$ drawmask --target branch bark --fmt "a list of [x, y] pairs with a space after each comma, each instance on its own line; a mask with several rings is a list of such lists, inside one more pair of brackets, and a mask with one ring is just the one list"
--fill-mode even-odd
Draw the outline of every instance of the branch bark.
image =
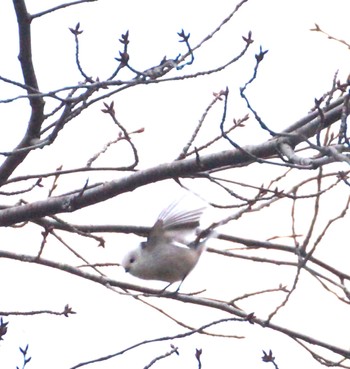
[[245, 319], [251, 323], [259, 325], [264, 328], [268, 328], [286, 335], [293, 339], [302, 341], [306, 343], [318, 346], [350, 359], [350, 351], [316, 339], [305, 334], [297, 332], [267, 321], [254, 317], [251, 312], [247, 313], [223, 301], [214, 300], [207, 298], [179, 293], [164, 293], [158, 290], [118, 281], [84, 272], [69, 265], [55, 262], [47, 259], [38, 258], [35, 256], [17, 254], [4, 251], [0, 251], [0, 258], [6, 258], [26, 262], [33, 263], [61, 270], [71, 274], [103, 285], [109, 288], [114, 287], [124, 290], [132, 290], [150, 296], [170, 299], [223, 311], [232, 315]]
[[[30, 96], [31, 92], [39, 92], [38, 84], [32, 59], [31, 30], [31, 17], [26, 8], [25, 0], [13, 0], [15, 10], [19, 29], [19, 59], [25, 84], [27, 88], [28, 96], [31, 109], [31, 114], [26, 131], [22, 139], [15, 149], [15, 151], [24, 148], [33, 144], [33, 140], [38, 139], [40, 135], [40, 131], [44, 118], [44, 99], [40, 95]], [[4, 183], [19, 165], [21, 164], [28, 154], [28, 151], [22, 151], [9, 156], [0, 167], [0, 185]]]
[[[228, 150], [216, 153], [155, 166], [103, 184], [94, 188], [72, 194], [55, 197], [25, 205], [20, 205], [0, 210], [0, 226], [7, 226], [17, 223], [55, 214], [71, 212], [107, 200], [123, 193], [132, 191], [140, 187], [156, 182], [174, 178], [195, 176], [203, 172], [215, 169], [230, 167], [246, 166], [254, 162], [254, 157], [264, 159], [278, 155], [278, 148], [281, 143], [287, 141], [289, 145], [295, 145], [314, 135], [320, 125], [320, 118], [313, 112], [300, 123], [296, 123], [292, 126], [294, 130], [290, 127], [285, 130], [277, 137], [258, 145], [250, 145], [240, 149]], [[342, 111], [342, 99], [338, 100], [330, 110], [326, 111], [323, 118], [323, 128], [327, 127], [340, 119]]]

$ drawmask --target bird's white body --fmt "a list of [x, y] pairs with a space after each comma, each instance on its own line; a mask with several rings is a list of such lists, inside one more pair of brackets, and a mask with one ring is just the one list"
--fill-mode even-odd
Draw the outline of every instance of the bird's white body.
[[171, 284], [178, 281], [183, 281], [196, 265], [201, 255], [205, 248], [205, 242], [208, 237], [203, 240], [198, 237], [199, 221], [206, 207], [200, 207], [190, 210], [183, 210], [184, 201], [179, 201], [173, 203], [162, 211], [150, 232], [147, 241], [142, 243], [134, 250], [128, 253], [122, 261], [122, 265], [127, 272], [141, 279], [165, 281]]

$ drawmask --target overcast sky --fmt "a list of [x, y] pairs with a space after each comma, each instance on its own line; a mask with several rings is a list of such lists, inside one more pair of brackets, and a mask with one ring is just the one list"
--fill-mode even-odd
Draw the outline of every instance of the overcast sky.
[[[188, 74], [220, 66], [239, 53], [245, 45], [241, 37], [252, 31], [254, 43], [247, 56], [223, 72], [189, 81], [136, 88], [114, 96], [118, 118], [132, 130], [146, 127], [140, 147], [142, 168], [173, 160], [176, 156], [213, 97], [212, 92], [230, 87], [229, 119], [243, 117], [246, 113], [245, 105], [239, 97], [239, 89], [251, 76], [260, 45], [269, 51], [259, 69], [259, 77], [248, 93], [256, 109], [273, 130], [281, 130], [306, 114], [313, 105], [313, 101], [331, 88], [334, 73], [339, 69], [339, 78], [344, 80], [348, 74], [349, 51], [345, 45], [329, 40], [325, 36], [309, 30], [317, 23], [328, 33], [350, 42], [348, 29], [350, 6], [348, 0], [296, 0], [292, 1], [250, 0], [222, 30], [196, 54], [194, 64], [172, 75]], [[0, 344], [0, 368], [21, 367], [21, 356], [17, 347], [29, 344], [29, 353], [33, 358], [28, 368], [67, 369], [80, 362], [115, 352], [142, 340], [180, 333], [182, 329], [131, 298], [124, 298], [104, 288], [57, 271], [0, 259], [1, 297], [1, 311], [25, 311], [47, 309], [59, 311], [68, 303], [79, 313], [69, 319], [59, 316], [9, 317], [9, 331]], [[181, 29], [191, 33], [190, 42], [194, 46], [214, 30], [235, 7], [236, 1], [203, 2], [179, 0], [175, 2], [100, 0], [92, 3], [68, 8], [34, 20], [32, 25], [33, 57], [40, 88], [47, 91], [83, 81], [76, 68], [74, 37], [68, 29], [79, 23], [84, 31], [81, 37], [81, 61], [90, 76], [103, 79], [109, 76], [117, 65], [115, 60], [121, 47], [118, 40], [123, 32], [130, 31], [130, 63], [135, 69], [144, 70], [159, 63], [163, 57], [173, 58], [185, 51], [185, 45], [178, 42]], [[184, 341], [179, 358], [171, 357], [158, 364], [158, 368], [195, 368], [194, 349], [203, 347], [203, 368], [217, 367], [268, 368], [270, 364], [261, 362], [262, 349], [277, 351], [280, 369], [294, 369], [297, 365], [310, 369], [321, 368], [306, 352], [300, 352], [296, 344], [283, 336], [245, 325], [233, 325], [231, 334], [246, 335], [248, 339], [214, 341], [215, 352], [211, 353], [209, 339], [200, 335]], [[101, 105], [79, 118], [60, 139], [58, 147], [66, 149], [46, 148], [43, 163], [41, 150], [28, 158], [28, 164], [15, 175], [31, 172], [38, 173], [54, 170], [63, 162], [71, 168], [85, 165], [88, 158], [113, 137], [114, 128], [100, 111]], [[141, 225], [151, 225], [175, 186], [166, 183], [133, 194], [123, 196], [115, 201], [126, 210], [115, 214], [112, 207], [103, 204], [66, 217], [82, 224], [92, 222]], [[219, 297], [222, 290], [230, 290], [233, 297], [242, 293], [260, 288], [259, 275], [265, 271], [258, 265], [254, 266], [254, 281], [242, 286], [237, 271], [225, 279], [224, 273], [231, 267], [220, 259], [222, 269], [213, 271], [211, 265], [217, 258], [206, 255], [186, 283], [188, 290], [206, 289]], [[22, 82], [18, 60], [18, 41], [16, 21], [12, 2], [3, 3], [0, 15], [1, 52], [0, 76]], [[6, 137], [0, 137], [1, 151], [11, 150], [23, 134], [29, 112], [24, 100], [11, 104], [0, 104], [1, 122], [9, 127]], [[118, 367], [141, 368], [154, 358], [170, 349], [167, 341], [91, 367], [107, 369]], [[30, 227], [14, 238], [11, 228], [1, 230], [3, 248], [24, 253], [35, 253], [41, 240], [40, 228]], [[139, 238], [129, 235], [111, 236], [106, 239], [121, 246], [91, 251], [90, 260], [118, 262], [124, 253], [137, 244]], [[155, 301], [172, 313], [185, 316], [193, 327], [224, 316], [214, 311], [207, 320], [203, 310], [165, 301]], [[28, 10], [33, 13], [42, 11], [61, 2], [27, 0]], [[338, 340], [331, 318], [319, 333], [322, 340]], [[0, 99], [13, 97], [22, 92], [5, 83], [0, 83]], [[110, 273], [113, 277], [160, 288], [160, 283], [138, 281], [118, 270]], [[270, 137], [262, 132], [253, 137], [249, 135], [240, 137], [242, 144], [262, 142]], [[71, 257], [52, 239], [52, 254], [70, 263]], [[300, 319], [295, 321], [296, 331], [303, 328], [304, 305], [300, 310]], [[318, 327], [320, 315], [309, 317], [310, 327]], [[265, 283], [274, 283], [276, 272], [265, 276]], [[270, 306], [255, 306], [262, 315], [269, 311]], [[228, 282], [215, 291], [215, 279]], [[298, 298], [314, 287], [310, 284], [298, 294]], [[104, 164], [113, 165], [113, 158], [106, 155]], [[58, 190], [62, 192], [69, 190], [69, 182]], [[277, 280], [289, 282], [290, 274]], [[245, 265], [242, 261], [236, 270], [244, 270]], [[219, 115], [213, 115], [213, 127], [217, 122]], [[131, 76], [124, 70], [121, 79]]]

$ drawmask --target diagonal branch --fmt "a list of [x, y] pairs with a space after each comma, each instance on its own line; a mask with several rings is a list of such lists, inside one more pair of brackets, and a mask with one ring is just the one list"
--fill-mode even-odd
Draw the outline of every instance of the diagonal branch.
[[[220, 170], [224, 168], [246, 166], [254, 162], [254, 158], [269, 158], [278, 155], [278, 146], [281, 141], [288, 140], [291, 145], [295, 145], [314, 135], [319, 126], [319, 117], [311, 115], [304, 125], [299, 127], [293, 132], [288, 128], [276, 137], [258, 145], [250, 145], [240, 149], [228, 150], [195, 158], [191, 158], [163, 164], [133, 173], [120, 179], [107, 182], [95, 187], [72, 194], [55, 197], [25, 205], [20, 205], [0, 210], [0, 226], [8, 226], [17, 223], [55, 214], [71, 212], [107, 200], [123, 193], [132, 191], [137, 188], [153, 183], [169, 179], [184, 177], [192, 177], [209, 170]], [[338, 105], [333, 109], [324, 113], [324, 129], [340, 119], [342, 106]], [[311, 169], [309, 165], [304, 169]], [[285, 137], [284, 132], [289, 132]]]
[[103, 285], [107, 287], [116, 287], [125, 290], [133, 290], [151, 296], [166, 298], [196, 305], [210, 308], [225, 312], [244, 319], [248, 321], [252, 324], [256, 324], [264, 328], [269, 328], [274, 331], [279, 332], [293, 339], [301, 341], [305, 343], [312, 344], [350, 359], [350, 351], [316, 339], [310, 336], [292, 330], [256, 317], [251, 313], [247, 313], [233, 306], [226, 302], [212, 299], [179, 293], [173, 294], [159, 294], [161, 291], [151, 288], [138, 286], [133, 284], [118, 281], [104, 277], [84, 272], [72, 266], [41, 258], [39, 259], [35, 256], [17, 254], [5, 251], [0, 251], [0, 258], [4, 258], [38, 264], [67, 272], [71, 274]]
[[[38, 85], [32, 59], [31, 32], [31, 17], [26, 8], [24, 0], [13, 0], [15, 10], [19, 29], [19, 49], [20, 47], [19, 58], [25, 85], [29, 87], [32, 90], [39, 91]], [[35, 140], [39, 138], [41, 126], [44, 120], [44, 99], [39, 95], [32, 96], [28, 90], [29, 101], [31, 108], [31, 114], [26, 132], [20, 143], [17, 145], [16, 150], [32, 145]], [[9, 177], [13, 172], [22, 162], [29, 153], [26, 151], [20, 151], [17, 153], [9, 156], [0, 167], [0, 185], [9, 178]]]

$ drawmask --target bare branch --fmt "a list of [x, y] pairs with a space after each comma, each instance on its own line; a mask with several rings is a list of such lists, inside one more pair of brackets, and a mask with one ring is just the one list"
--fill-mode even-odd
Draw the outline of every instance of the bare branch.
[[[39, 89], [32, 59], [31, 40], [31, 18], [27, 11], [24, 0], [15, 0], [13, 1], [19, 27], [19, 34], [20, 50], [19, 59], [25, 84], [39, 92]], [[21, 141], [17, 146], [15, 150], [19, 150], [28, 146], [31, 146], [39, 137], [41, 126], [44, 119], [43, 108], [44, 110], [44, 100], [41, 96], [33, 97], [29, 94], [28, 96], [31, 107], [31, 116], [28, 125], [27, 131]], [[23, 151], [8, 157], [0, 167], [0, 185], [6, 181], [16, 168], [21, 164], [28, 154], [28, 151]]]
[[[229, 305], [225, 302], [180, 293], [172, 294], [167, 293], [160, 294], [161, 291], [145, 287], [138, 286], [128, 283], [118, 281], [100, 276], [95, 275], [84, 272], [69, 265], [60, 263], [45, 259], [39, 259], [33, 256], [16, 254], [4, 251], [0, 251], [0, 257], [26, 262], [38, 264], [61, 270], [66, 272], [103, 285], [107, 287], [111, 286], [120, 288], [124, 290], [134, 290], [148, 295], [190, 303], [196, 305], [210, 307], [214, 309], [226, 312], [236, 316], [238, 318], [228, 318], [219, 320], [200, 327], [196, 330], [173, 336], [144, 341], [123, 350], [115, 354], [109, 355], [91, 362], [95, 362], [109, 359], [141, 345], [152, 342], [167, 340], [171, 340], [191, 335], [203, 330], [212, 325], [230, 321], [248, 321], [257, 324], [261, 326], [284, 334], [293, 339], [297, 339], [303, 342], [313, 344], [332, 352], [350, 359], [350, 351], [341, 348], [301, 333], [280, 326], [264, 320], [253, 317], [248, 313]], [[89, 363], [85, 362], [72, 367], [71, 369], [80, 367]]]
[[41, 17], [50, 13], [52, 13], [58, 10], [64, 9], [71, 6], [75, 5], [79, 5], [79, 4], [92, 2], [99, 1], [97, 0], [77, 0], [69, 3], [62, 4], [52, 8], [46, 10], [32, 15], [31, 18], [33, 19]]

